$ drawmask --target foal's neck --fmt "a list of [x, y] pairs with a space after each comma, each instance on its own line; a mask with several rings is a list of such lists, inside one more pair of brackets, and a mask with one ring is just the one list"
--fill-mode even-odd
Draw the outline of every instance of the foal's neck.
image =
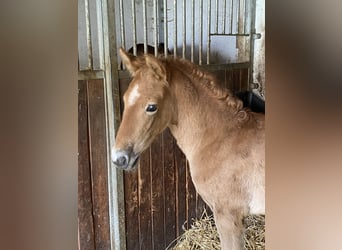
[[179, 70], [174, 70], [173, 73], [170, 85], [174, 95], [176, 110], [176, 119], [177, 123], [169, 126], [171, 132], [176, 139], [179, 146], [185, 154], [189, 161], [203, 148], [222, 137], [223, 130], [228, 130], [232, 123], [227, 121], [232, 120], [228, 117], [232, 115], [227, 110], [226, 105], [214, 97], [210, 96], [200, 83], [195, 82], [188, 76]]

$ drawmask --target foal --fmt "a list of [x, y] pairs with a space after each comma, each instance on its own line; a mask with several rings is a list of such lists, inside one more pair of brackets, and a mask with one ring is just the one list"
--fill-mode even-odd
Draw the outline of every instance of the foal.
[[135, 168], [139, 156], [165, 128], [169, 127], [179, 146], [186, 156], [189, 162], [191, 176], [197, 191], [213, 212], [216, 225], [220, 236], [222, 250], [235, 250], [242, 249], [243, 217], [249, 214], [265, 214], [265, 156], [264, 151], [265, 135], [264, 116], [242, 108], [242, 102], [229, 91], [219, 86], [212, 75], [202, 72], [193, 64], [185, 60], [177, 59], [159, 59], [149, 55], [134, 57], [121, 49], [120, 54], [123, 62], [133, 77], [129, 87], [124, 96], [125, 108], [121, 125], [117, 134], [115, 145], [112, 150], [112, 161], [118, 167], [125, 170], [130, 170]]

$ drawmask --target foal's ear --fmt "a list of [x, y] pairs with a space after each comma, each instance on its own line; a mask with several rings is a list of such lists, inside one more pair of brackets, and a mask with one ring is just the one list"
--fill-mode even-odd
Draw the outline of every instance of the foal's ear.
[[120, 48], [119, 52], [123, 63], [126, 67], [132, 76], [134, 76], [136, 71], [138, 70], [138, 64], [135, 56], [130, 54], [127, 52], [122, 48]]
[[157, 77], [161, 80], [166, 80], [166, 70], [164, 65], [156, 58], [152, 56], [148, 55], [145, 56], [146, 65], [153, 70]]

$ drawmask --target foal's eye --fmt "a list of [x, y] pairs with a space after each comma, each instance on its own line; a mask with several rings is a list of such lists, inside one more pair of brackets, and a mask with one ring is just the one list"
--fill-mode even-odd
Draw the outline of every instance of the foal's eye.
[[156, 104], [148, 104], [146, 107], [145, 111], [149, 114], [154, 114], [157, 110], [158, 108]]

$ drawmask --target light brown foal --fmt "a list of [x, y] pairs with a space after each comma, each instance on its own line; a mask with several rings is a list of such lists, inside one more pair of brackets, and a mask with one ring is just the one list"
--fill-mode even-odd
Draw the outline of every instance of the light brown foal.
[[169, 127], [179, 146], [186, 156], [189, 162], [191, 176], [197, 191], [213, 211], [215, 221], [220, 237], [222, 250], [233, 250], [242, 249], [243, 217], [249, 214], [265, 214], [265, 136], [264, 115], [252, 112], [242, 107], [242, 102], [229, 91], [219, 86], [212, 75], [203, 72], [193, 64], [185, 60], [156, 58], [150, 55], [135, 57], [121, 49], [120, 54], [123, 62], [134, 78], [124, 96], [125, 107], [122, 120], [112, 152], [112, 161], [118, 167], [125, 170], [130, 170], [135, 168], [139, 156], [165, 128]]

